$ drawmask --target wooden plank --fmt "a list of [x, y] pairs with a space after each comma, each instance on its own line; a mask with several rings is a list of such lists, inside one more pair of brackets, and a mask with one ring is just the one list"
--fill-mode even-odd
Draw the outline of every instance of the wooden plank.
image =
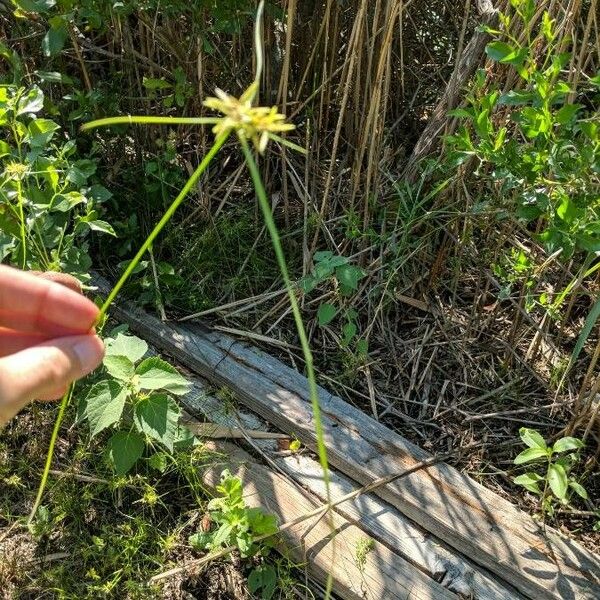
[[[457, 600], [457, 596], [450, 592], [409, 563], [399, 557], [385, 546], [375, 541], [366, 556], [364, 566], [360, 568], [357, 561], [357, 545], [366, 538], [363, 532], [339, 515], [333, 514], [333, 530], [324, 518], [314, 518], [289, 529], [281, 534], [285, 541], [285, 553], [290, 555], [295, 562], [304, 564], [309, 573], [323, 583], [331, 572], [333, 580], [333, 591], [348, 600]], [[257, 462], [249, 455], [238, 447], [228, 442], [210, 442], [207, 447], [227, 456], [224, 463], [210, 465], [203, 474], [204, 483], [214, 489], [224, 467], [242, 480], [245, 500], [249, 507], [260, 507], [265, 511], [276, 515], [280, 524], [290, 521], [321, 506], [321, 501], [301, 491], [284, 477], [273, 472]]]
[[[379, 541], [401, 557], [407, 560], [450, 591], [472, 600], [519, 600], [524, 597], [513, 588], [505, 584], [455, 551], [446, 547], [406, 517], [395, 508], [370, 492], [336, 507], [337, 512], [362, 530], [366, 535]], [[266, 423], [242, 407], [234, 414], [223, 406], [223, 402], [208, 392], [208, 384], [194, 376], [192, 390], [180, 400], [192, 414], [202, 414], [212, 422], [227, 428], [242, 428], [246, 431], [255, 431], [266, 428]], [[255, 442], [274, 464], [286, 473], [289, 478], [324, 502], [326, 498], [321, 467], [316, 459], [305, 454], [282, 455], [273, 452], [277, 445], [264, 439]], [[330, 475], [331, 492], [333, 500], [356, 490], [360, 486], [332, 468]]]
[[[600, 584], [600, 559], [576, 543], [546, 527], [546, 535], [531, 517], [459, 471], [447, 465], [436, 465], [376, 490], [377, 494], [425, 529], [532, 598], [559, 598], [567, 600], [591, 600], [597, 598]], [[248, 407], [284, 432], [293, 433], [305, 444], [312, 448], [316, 445], [314, 424], [309, 402], [307, 381], [303, 376], [274, 358], [222, 334], [215, 334], [205, 328], [163, 323], [134, 306], [116, 307], [111, 312], [160, 349], [169, 353], [187, 367], [215, 382], [230, 387]], [[363, 484], [385, 475], [407, 470], [430, 456], [423, 450], [324, 389], [319, 388], [327, 447], [331, 464], [353, 479]]]

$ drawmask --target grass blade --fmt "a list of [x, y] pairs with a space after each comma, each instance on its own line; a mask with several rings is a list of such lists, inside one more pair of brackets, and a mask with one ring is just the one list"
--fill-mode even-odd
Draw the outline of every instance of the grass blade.
[[215, 124], [219, 119], [215, 117], [175, 117], [153, 116], [130, 116], [110, 117], [94, 120], [84, 124], [80, 127], [82, 131], [88, 131], [100, 127], [123, 124], [145, 124], [168, 125], [178, 124], [191, 125], [204, 125]]

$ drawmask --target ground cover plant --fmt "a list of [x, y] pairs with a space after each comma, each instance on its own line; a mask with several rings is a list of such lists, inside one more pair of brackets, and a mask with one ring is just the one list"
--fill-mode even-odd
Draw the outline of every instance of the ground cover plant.
[[[119, 293], [170, 319], [198, 317], [252, 340], [300, 370], [313, 369], [316, 380], [432, 453], [476, 443], [455, 465], [531, 513], [597, 551], [599, 542], [598, 417], [598, 243], [600, 154], [598, 2], [509, 0], [493, 6], [500, 11], [485, 17], [484, 2], [267, 1], [260, 44], [265, 63], [257, 88], [247, 90], [256, 73], [253, 33], [257, 3], [244, 0], [217, 2], [10, 1], [0, 3], [0, 258], [26, 269], [68, 271], [88, 286], [91, 264], [120, 287]], [[28, 548], [44, 555], [74, 539], [93, 548], [82, 580], [113, 597], [150, 593], [135, 587], [167, 562], [190, 554], [188, 537], [203, 534], [201, 526], [184, 527], [189, 511], [208, 502], [188, 467], [202, 455], [201, 445], [182, 450], [174, 426], [178, 394], [167, 388], [142, 389], [138, 370], [149, 358], [122, 347], [89, 383], [79, 385], [57, 432], [54, 469], [83, 473], [109, 483], [89, 483], [51, 475]], [[34, 407], [3, 438], [2, 536], [29, 509], [52, 423], [52, 407]], [[247, 130], [246, 149], [234, 130], [207, 164], [202, 161], [255, 93], [257, 106], [278, 106], [276, 113], [261, 112], [264, 123], [295, 124], [295, 130], [275, 131], [263, 155], [266, 136]], [[57, 597], [79, 597], [74, 563], [57, 558], [47, 575], [3, 574], [25, 596], [49, 585]], [[256, 569], [251, 586], [258, 594], [288, 576], [273, 554], [266, 560], [242, 559], [242, 580]], [[438, 112], [445, 116], [431, 154], [406, 171], [422, 132]], [[123, 515], [144, 506], [139, 536], [109, 515], [121, 496]], [[469, 40], [479, 35], [485, 40], [469, 74], [453, 69], [470, 51]], [[13, 453], [27, 436], [27, 427], [44, 432], [43, 439], [28, 442], [29, 467]], [[94, 510], [110, 521], [104, 534], [85, 532]], [[145, 241], [176, 197], [182, 200], [149, 243]], [[92, 456], [115, 435], [117, 455], [102, 451], [97, 465]], [[104, 119], [104, 125], [81, 132], [81, 124]], [[275, 225], [280, 246], [276, 256], [270, 242]], [[158, 433], [154, 420], [160, 412], [167, 426]], [[312, 347], [308, 361], [298, 348], [306, 342]], [[158, 535], [149, 535], [149, 523], [161, 523]], [[117, 558], [128, 534], [133, 545]], [[297, 333], [299, 311], [307, 336]], [[83, 487], [91, 497], [74, 502]], [[108, 337], [121, 340], [129, 333], [109, 333]], [[232, 95], [215, 95], [216, 84]], [[129, 459], [115, 461], [120, 447]], [[222, 575], [233, 563], [218, 563]], [[176, 490], [186, 499], [177, 505]]]

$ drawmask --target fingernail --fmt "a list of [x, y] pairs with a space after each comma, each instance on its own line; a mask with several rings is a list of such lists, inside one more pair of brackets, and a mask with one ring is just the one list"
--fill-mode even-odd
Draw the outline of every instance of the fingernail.
[[79, 359], [83, 375], [91, 372], [98, 366], [102, 359], [103, 353], [103, 345], [97, 336], [87, 336], [85, 339], [77, 343], [73, 346], [73, 350]]

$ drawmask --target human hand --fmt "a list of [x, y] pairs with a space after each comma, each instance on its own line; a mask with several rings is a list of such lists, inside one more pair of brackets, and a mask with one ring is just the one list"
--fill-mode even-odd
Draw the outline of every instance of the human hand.
[[102, 341], [94, 334], [93, 326], [100, 310], [92, 302], [80, 294], [79, 282], [68, 276], [56, 274], [31, 274], [0, 265], [0, 427], [34, 399], [47, 400], [59, 399], [66, 391], [70, 383], [94, 370], [102, 360], [104, 349]]

